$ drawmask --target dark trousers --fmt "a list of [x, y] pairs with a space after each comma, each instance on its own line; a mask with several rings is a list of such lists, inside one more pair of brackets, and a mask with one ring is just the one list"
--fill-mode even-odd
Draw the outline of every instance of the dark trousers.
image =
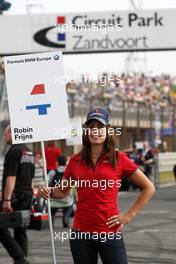
[[[70, 246], [74, 262], [74, 264], [97, 264], [98, 262], [98, 253], [100, 257], [103, 264], [128, 264], [124, 242], [122, 234], [120, 234], [120, 239], [119, 236], [114, 235], [114, 238], [108, 238], [107, 236], [103, 238], [92, 238], [94, 237], [88, 238], [80, 237], [80, 236], [75, 238], [74, 235], [70, 240]], [[80, 234], [82, 232], [76, 232]]]
[[[0, 241], [6, 249], [8, 253], [13, 259], [17, 260], [22, 259], [26, 256], [28, 255], [28, 247], [27, 228], [25, 227], [17, 227], [19, 228], [14, 228], [14, 237], [7, 228], [0, 229]], [[21, 210], [30, 210], [31, 208], [32, 195], [20, 194], [15, 196], [14, 201], [12, 201], [12, 206], [14, 211]]]

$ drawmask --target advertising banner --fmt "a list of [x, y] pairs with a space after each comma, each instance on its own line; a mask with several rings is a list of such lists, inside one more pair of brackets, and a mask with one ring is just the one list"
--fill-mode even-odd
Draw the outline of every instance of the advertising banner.
[[[173, 31], [176, 23], [176, 9], [155, 9], [153, 10], [133, 10], [98, 12], [84, 12], [60, 14], [37, 14], [27, 15], [5, 16], [0, 16], [0, 34], [1, 38], [0, 49], [0, 55], [7, 54], [11, 54], [30, 53], [35, 52], [61, 50], [65, 53], [81, 53], [104, 52], [140, 51], [161, 50], [176, 50], [176, 35]], [[13, 37], [15, 31], [15, 38]]]

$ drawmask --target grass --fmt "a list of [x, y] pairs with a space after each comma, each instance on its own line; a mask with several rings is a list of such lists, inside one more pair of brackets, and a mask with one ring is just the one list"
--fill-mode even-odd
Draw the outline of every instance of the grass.
[[175, 178], [174, 177], [173, 172], [161, 172], [159, 176], [160, 178], [160, 183], [166, 183], [175, 182]]

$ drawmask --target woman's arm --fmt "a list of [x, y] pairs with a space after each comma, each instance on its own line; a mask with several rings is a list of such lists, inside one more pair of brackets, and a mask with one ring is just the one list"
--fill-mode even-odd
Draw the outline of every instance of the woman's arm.
[[133, 173], [133, 174], [129, 176], [129, 179], [134, 183], [141, 189], [141, 193], [139, 195], [137, 199], [130, 209], [126, 212], [128, 213], [113, 216], [109, 218], [107, 224], [109, 228], [118, 224], [121, 224], [121, 228], [122, 228], [124, 224], [128, 223], [130, 221], [134, 218], [136, 214], [138, 214], [140, 210], [144, 207], [144, 205], [148, 203], [148, 202], [154, 194], [155, 192], [155, 188], [153, 184], [151, 182], [143, 173], [143, 172], [138, 169]]
[[155, 188], [151, 181], [145, 176], [143, 172], [138, 169], [137, 170], [137, 171], [133, 173], [133, 174], [129, 176], [129, 179], [139, 187], [140, 190], [141, 188], [141, 192], [137, 199], [133, 205], [128, 211], [127, 213], [133, 217], [134, 214], [134, 216], [145, 206], [143, 205], [147, 204], [150, 199], [151, 199], [155, 192]]
[[64, 178], [63, 178], [60, 184], [56, 187], [49, 187], [43, 186], [39, 187], [38, 192], [42, 198], [43, 197], [45, 199], [51, 198], [58, 199], [64, 198], [69, 191], [70, 191], [72, 187], [70, 185], [70, 181]]

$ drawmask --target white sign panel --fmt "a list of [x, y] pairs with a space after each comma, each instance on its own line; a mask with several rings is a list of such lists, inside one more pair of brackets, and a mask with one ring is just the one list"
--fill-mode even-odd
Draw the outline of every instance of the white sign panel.
[[71, 120], [70, 118], [71, 130], [71, 137], [66, 140], [66, 142], [68, 146], [73, 145], [71, 146], [77, 145], [81, 145], [82, 143], [82, 125], [81, 118], [72, 118]]
[[[176, 34], [174, 34], [174, 27], [176, 24], [176, 9], [156, 9], [154, 10], [134, 10], [118, 11], [96, 12], [89, 12], [50, 14], [19, 15], [17, 16], [0, 16], [0, 34], [1, 38], [0, 47], [0, 55], [6, 54], [48, 51], [60, 49], [65, 53], [106, 52], [119, 51], [130, 51], [169, 50], [176, 49]], [[12, 37], [15, 31], [15, 38]]]
[[66, 91], [63, 83], [61, 82], [63, 73], [62, 52], [51, 52], [49, 53], [34, 54], [19, 56], [4, 57], [5, 65], [5, 71], [7, 87], [9, 108], [12, 133], [12, 139], [13, 143], [23, 143], [41, 141], [62, 139], [68, 137], [63, 133], [64, 129], [69, 129], [70, 125], [69, 121]]

